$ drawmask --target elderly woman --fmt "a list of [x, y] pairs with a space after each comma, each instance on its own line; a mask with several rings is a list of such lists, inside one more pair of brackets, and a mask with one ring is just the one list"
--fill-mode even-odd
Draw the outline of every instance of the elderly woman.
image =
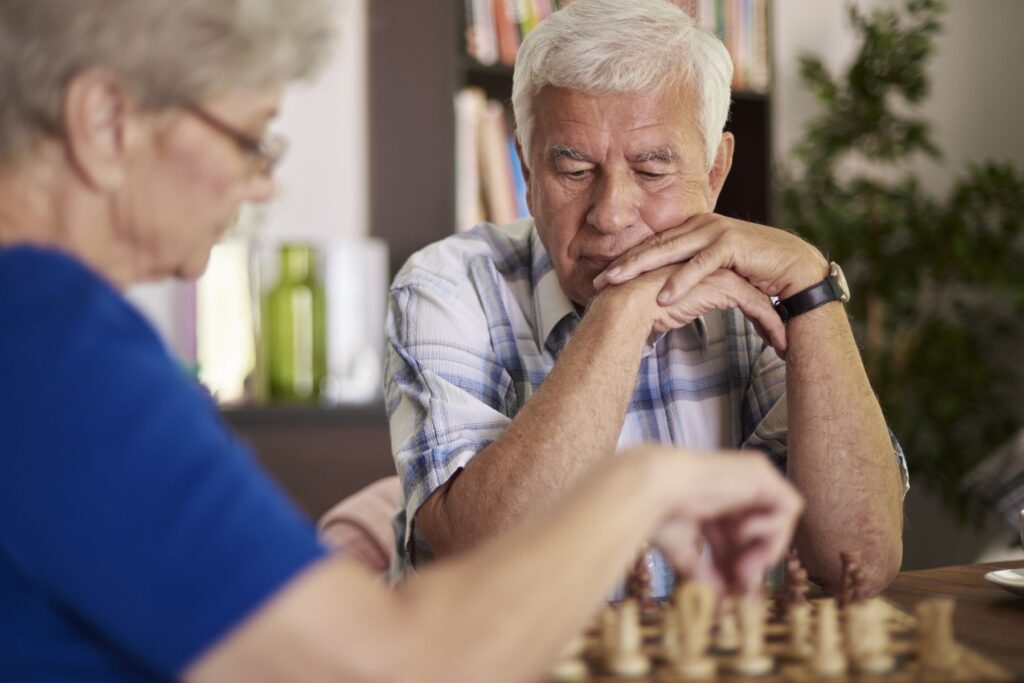
[[328, 51], [330, 14], [325, 0], [3, 0], [0, 8], [0, 229], [0, 434], [0, 679], [21, 681], [504, 680], [534, 679], [584, 620], [645, 538], [653, 538], [680, 567], [692, 563], [696, 529], [724, 515], [744, 523], [726, 525], [718, 538], [721, 578], [746, 587], [782, 552], [795, 524], [800, 498], [760, 458], [690, 457], [651, 448], [606, 463], [546, 515], [389, 593], [355, 561], [325, 554], [310, 523], [293, 509], [222, 425], [213, 406], [170, 359], [150, 326], [126, 303], [121, 290], [132, 283], [171, 275], [192, 278], [202, 272], [210, 249], [244, 201], [264, 201], [275, 192], [271, 173], [284, 145], [266, 133], [287, 82], [312, 75]]

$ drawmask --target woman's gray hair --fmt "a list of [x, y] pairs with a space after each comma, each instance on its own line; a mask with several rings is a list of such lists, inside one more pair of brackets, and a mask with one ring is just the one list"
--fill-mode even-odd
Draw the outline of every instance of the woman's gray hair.
[[236, 90], [283, 86], [294, 80], [312, 76], [326, 60], [334, 32], [332, 0], [0, 0], [0, 163], [10, 161], [42, 135], [61, 131], [61, 109], [66, 87], [76, 75], [91, 67], [107, 67], [123, 77], [143, 107], [156, 110]]
[[733, 65], [727, 50], [718, 38], [697, 26], [692, 18], [666, 0], [578, 0], [550, 16], [528, 35], [521, 45], [515, 64], [512, 101], [519, 139], [528, 163], [534, 127], [534, 100], [545, 85], [572, 89], [590, 94], [637, 93], [689, 85], [695, 95], [698, 108], [697, 119], [706, 149], [708, 171], [712, 167], [728, 116]]

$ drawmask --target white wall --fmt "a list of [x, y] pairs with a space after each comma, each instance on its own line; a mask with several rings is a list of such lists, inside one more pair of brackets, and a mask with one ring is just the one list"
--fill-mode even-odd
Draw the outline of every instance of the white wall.
[[288, 94], [278, 127], [290, 140], [289, 153], [278, 172], [279, 196], [269, 208], [264, 233], [271, 237], [292, 238], [360, 237], [368, 234], [368, 183], [367, 0], [345, 0], [339, 3], [339, 41], [331, 63], [315, 84], [295, 86]]
[[[314, 83], [294, 86], [287, 92], [281, 118], [273, 127], [290, 139], [289, 152], [278, 172], [279, 197], [267, 208], [265, 222], [260, 231], [269, 245], [287, 239], [311, 239], [319, 242], [335, 238], [356, 238], [368, 235], [368, 185], [367, 0], [341, 0], [338, 4], [339, 40], [329, 65]], [[182, 336], [183, 284], [168, 281], [134, 288], [128, 294], [157, 326], [173, 351], [181, 353], [188, 342]]]
[[[937, 52], [931, 60], [932, 92], [922, 111], [934, 126], [934, 139], [946, 155], [941, 164], [927, 162], [914, 165], [928, 188], [942, 193], [956, 173], [960, 173], [967, 162], [988, 159], [1014, 161], [1019, 168], [1024, 168], [1024, 135], [1018, 134], [1019, 121], [1024, 108], [1024, 80], [1019, 71], [1024, 62], [1024, 40], [1019, 39], [1020, 27], [1024, 25], [1024, 3], [1020, 0], [948, 0], [949, 8], [944, 17], [944, 30], [937, 43]], [[783, 159], [802, 133], [803, 126], [815, 111], [815, 101], [801, 86], [797, 72], [797, 56], [808, 52], [821, 56], [832, 70], [847, 66], [855, 51], [854, 36], [846, 17], [847, 0], [777, 0], [773, 3], [774, 57], [773, 139], [776, 159]], [[903, 6], [902, 0], [857, 0], [858, 7]]]

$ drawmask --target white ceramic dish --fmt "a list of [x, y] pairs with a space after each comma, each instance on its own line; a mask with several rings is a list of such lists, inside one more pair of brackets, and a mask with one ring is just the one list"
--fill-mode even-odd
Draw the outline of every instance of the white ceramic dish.
[[985, 579], [1009, 592], [1019, 596], [1024, 597], [1024, 568], [1019, 569], [1008, 569], [990, 572], [985, 575]]

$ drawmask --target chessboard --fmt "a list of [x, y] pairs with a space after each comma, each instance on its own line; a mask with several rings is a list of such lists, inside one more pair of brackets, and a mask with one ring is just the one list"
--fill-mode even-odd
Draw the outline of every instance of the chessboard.
[[593, 624], [567, 648], [546, 681], [638, 682], [711, 681], [724, 683], [756, 680], [768, 683], [779, 681], [1013, 681], [1015, 677], [1002, 667], [952, 639], [952, 600], [945, 598], [923, 601], [912, 616], [878, 597], [841, 607], [834, 598], [811, 600], [796, 608], [786, 598], [756, 599], [752, 605], [729, 599], [721, 609], [709, 607], [715, 601], [709, 592], [682, 586], [671, 603], [643, 603], [632, 598], [604, 607]]

